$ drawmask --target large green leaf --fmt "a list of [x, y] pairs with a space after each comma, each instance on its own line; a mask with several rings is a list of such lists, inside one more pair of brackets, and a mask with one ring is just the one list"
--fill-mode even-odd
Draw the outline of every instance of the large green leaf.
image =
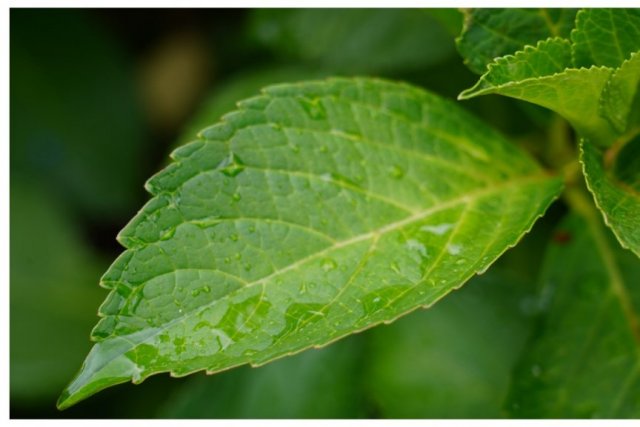
[[202, 132], [200, 139], [173, 152], [174, 162], [146, 183], [153, 197], [119, 235], [119, 240], [127, 249], [103, 276], [102, 285], [112, 290], [100, 310], [101, 320], [92, 333], [95, 344], [81, 370], [59, 400], [59, 407], [65, 408], [105, 387], [130, 380], [138, 383], [153, 373], [168, 372], [179, 376], [202, 370], [215, 372], [243, 364], [259, 365], [313, 346], [322, 346], [349, 334], [398, 317], [421, 306], [429, 306], [491, 264], [499, 255], [518, 241], [562, 189], [560, 180], [545, 173], [526, 155], [476, 119], [449, 102], [411, 86], [370, 79], [333, 79], [326, 81], [274, 86], [239, 104], [239, 110], [224, 117], [223, 122]]
[[640, 332], [638, 328], [640, 309], [640, 262], [630, 253], [620, 248], [602, 225], [596, 210], [589, 206], [586, 220], [576, 215], [569, 216], [559, 227], [558, 238], [552, 242], [545, 256], [545, 262], [541, 278], [541, 304], [546, 308], [539, 327], [525, 350], [515, 374], [507, 406], [513, 416], [531, 418], [640, 418]]
[[408, 9], [258, 9], [252, 14], [251, 29], [255, 38], [283, 58], [298, 64], [303, 63], [335, 73], [393, 73], [418, 70], [437, 64], [455, 53], [454, 42], [443, 25], [427, 13]]
[[535, 45], [538, 41], [552, 37], [568, 37], [573, 27], [576, 10], [572, 9], [475, 9], [465, 12], [465, 21], [463, 30], [457, 41], [457, 46], [468, 67], [477, 74], [485, 73], [487, 65], [491, 63], [498, 57], [513, 53], [522, 49], [527, 45]]
[[640, 9], [606, 8], [584, 9], [579, 11], [576, 17], [575, 29], [571, 34], [571, 39], [573, 43], [573, 59], [575, 67], [588, 67], [592, 65], [612, 67], [618, 67], [628, 58], [631, 53], [640, 50]]
[[611, 164], [607, 165], [605, 161], [605, 154], [602, 150], [583, 140], [581, 144], [582, 155], [581, 159], [587, 184], [595, 199], [597, 205], [603, 213], [605, 222], [611, 228], [623, 247], [628, 248], [640, 257], [640, 137], [637, 137], [624, 145]]

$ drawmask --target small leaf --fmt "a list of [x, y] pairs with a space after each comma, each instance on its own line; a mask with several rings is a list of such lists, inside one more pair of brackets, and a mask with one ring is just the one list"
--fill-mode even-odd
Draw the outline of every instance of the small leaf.
[[619, 133], [623, 133], [636, 127], [640, 126], [640, 91], [638, 90], [640, 83], [640, 52], [635, 52], [615, 71], [606, 85], [603, 91], [600, 103], [600, 113], [603, 117], [607, 118]]
[[540, 302], [545, 309], [540, 325], [527, 346], [515, 374], [506, 407], [513, 416], [527, 418], [640, 418], [640, 336], [638, 328], [638, 318], [640, 311], [640, 263], [632, 254], [621, 249], [602, 225], [594, 209], [586, 220], [576, 215], [569, 216], [558, 228], [558, 234], [565, 236], [562, 240], [553, 241], [546, 254], [541, 280], [542, 287]]
[[595, 199], [597, 205], [602, 212], [606, 223], [611, 228], [623, 247], [628, 248], [640, 257], [640, 136], [626, 143], [613, 160], [606, 160], [605, 152], [586, 141], [581, 141], [582, 154], [581, 159], [587, 184]]
[[535, 45], [538, 41], [553, 37], [568, 37], [573, 26], [576, 10], [570, 9], [474, 9], [470, 11], [466, 11], [464, 28], [460, 37], [457, 41], [457, 47], [470, 69], [479, 75], [487, 72], [486, 67], [497, 58], [521, 50], [527, 45]]
[[267, 87], [260, 96], [238, 103], [240, 109], [225, 116], [223, 122], [203, 131], [200, 139], [173, 152], [175, 161], [146, 184], [154, 196], [118, 236], [127, 249], [103, 276], [102, 285], [112, 290], [99, 311], [102, 318], [92, 333], [96, 342], [78, 375], [60, 398], [59, 407], [65, 408], [106, 387], [130, 380], [138, 382], [159, 371], [181, 376], [201, 370], [216, 372], [247, 363], [257, 366], [313, 346], [323, 346], [352, 333], [393, 320], [417, 308], [429, 306], [479, 272], [486, 270], [497, 257], [519, 240], [562, 189], [561, 180], [547, 175], [524, 153], [454, 104], [411, 86], [370, 79], [335, 79], [320, 81]]
[[612, 72], [611, 68], [601, 67], [576, 69], [570, 68], [570, 46], [567, 40], [555, 38], [541, 42], [535, 47], [527, 47], [514, 55], [510, 55], [497, 59], [494, 63], [489, 65], [487, 73], [483, 75], [475, 86], [462, 92], [458, 99], [467, 99], [486, 94], [498, 94], [526, 101], [549, 108], [566, 118], [578, 132], [601, 144], [613, 142], [616, 133], [609, 123], [598, 114], [600, 95]]
[[571, 34], [571, 39], [573, 43], [573, 55], [575, 67], [588, 67], [592, 65], [612, 67], [618, 67], [629, 57], [631, 53], [640, 50], [640, 10], [636, 9], [610, 8], [599, 8], [595, 9], [584, 9], [579, 11], [576, 17], [576, 28]]

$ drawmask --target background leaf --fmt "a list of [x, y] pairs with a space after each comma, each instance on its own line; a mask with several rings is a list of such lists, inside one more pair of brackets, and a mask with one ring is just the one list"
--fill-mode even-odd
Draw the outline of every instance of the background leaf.
[[615, 166], [607, 168], [603, 151], [585, 141], [581, 141], [582, 161], [587, 184], [595, 199], [597, 205], [604, 215], [605, 221], [611, 228], [623, 247], [631, 250], [640, 257], [640, 136], [627, 143], [615, 159]]
[[[132, 72], [126, 57], [111, 36], [105, 32], [101, 22], [90, 19], [84, 11], [13, 9], [11, 13], [11, 91], [10, 95], [11, 121], [11, 179], [39, 179], [53, 194], [96, 218], [113, 220], [129, 214], [131, 204], [136, 202], [145, 159], [142, 155], [145, 148], [141, 114], [135, 93]], [[118, 165], [118, 173], [113, 173], [114, 165]]]
[[203, 139], [174, 151], [175, 161], [146, 184], [154, 197], [120, 234], [119, 240], [128, 248], [103, 276], [102, 284], [112, 290], [99, 312], [103, 317], [92, 333], [96, 343], [79, 374], [61, 397], [60, 406], [65, 408], [105, 387], [132, 379], [136, 383], [154, 373], [168, 371], [178, 376], [205, 369], [212, 372], [247, 363], [262, 364], [278, 357], [332, 341], [384, 321], [390, 321], [415, 308], [430, 305], [477, 272], [485, 270], [501, 253], [517, 242], [560, 191], [561, 182], [544, 174], [533, 161], [480, 122], [446, 101], [410, 86], [366, 79], [335, 79], [327, 81], [269, 87], [261, 96], [242, 102], [240, 110], [224, 117], [226, 121], [202, 132]]
[[252, 26], [253, 33], [257, 41], [293, 63], [304, 62], [312, 66], [342, 73], [371, 73], [382, 74], [402, 71], [419, 70], [438, 63], [455, 52], [453, 41], [442, 24], [428, 14], [415, 10], [401, 9], [262, 9], [254, 11]]
[[576, 16], [575, 30], [571, 34], [574, 63], [575, 67], [588, 67], [592, 65], [612, 67], [619, 67], [632, 53], [640, 49], [640, 10], [636, 9], [610, 8], [597, 8], [593, 9], [581, 9]]
[[511, 8], [509, 9], [474, 9], [465, 11], [465, 20], [463, 30], [457, 41], [457, 47], [467, 66], [478, 75], [487, 72], [486, 67], [497, 58], [521, 50], [527, 45], [534, 45], [540, 41], [552, 37], [568, 37], [573, 26], [576, 9], [527, 9]]
[[353, 418], [362, 416], [363, 400], [362, 384], [353, 380], [360, 377], [363, 346], [362, 337], [353, 337], [319, 350], [313, 350], [280, 360], [258, 369], [245, 367], [211, 376], [200, 375], [192, 378], [168, 400], [160, 414], [164, 418], [298, 418]]
[[391, 327], [377, 328], [371, 331], [370, 356], [366, 376], [373, 398], [380, 407], [381, 415], [386, 418], [501, 418], [504, 414], [502, 408], [512, 368], [521, 351], [529, 331], [531, 317], [527, 310], [528, 295], [521, 275], [515, 276], [493, 268], [489, 272], [470, 281], [461, 292], [454, 293], [429, 310], [420, 311], [400, 320]]
[[541, 277], [541, 304], [546, 307], [538, 328], [525, 350], [515, 374], [507, 407], [513, 416], [528, 418], [637, 418], [640, 414], [640, 408], [637, 397], [640, 392], [639, 335], [637, 319], [640, 307], [640, 289], [636, 286], [640, 279], [640, 265], [636, 257], [620, 248], [601, 225], [595, 209], [589, 207], [588, 222], [576, 215], [569, 216], [559, 227], [558, 235], [563, 237], [550, 243]]
[[10, 384], [12, 398], [27, 404], [46, 398], [52, 401], [82, 360], [82, 355], [91, 347], [87, 341], [87, 332], [95, 320], [93, 310], [83, 312], [73, 309], [77, 304], [89, 307], [99, 304], [102, 297], [101, 292], [92, 283], [107, 264], [88, 250], [86, 244], [76, 230], [68, 213], [54, 197], [32, 185], [12, 182], [10, 211], [12, 224], [10, 236], [10, 278], [11, 282], [10, 303]]

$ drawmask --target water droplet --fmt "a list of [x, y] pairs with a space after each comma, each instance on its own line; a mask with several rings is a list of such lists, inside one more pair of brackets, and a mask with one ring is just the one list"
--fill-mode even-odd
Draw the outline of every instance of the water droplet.
[[230, 257], [225, 257], [224, 259], [224, 263], [229, 264], [231, 260]]
[[234, 258], [237, 260], [240, 260], [242, 256], [241, 253], [237, 252], [234, 254]]
[[211, 291], [210, 287], [207, 285], [205, 285], [202, 289], [203, 292], [208, 293]]
[[298, 145], [294, 144], [290, 144], [290, 146], [291, 150], [295, 153], [299, 153], [300, 151], [300, 149]]
[[395, 165], [390, 168], [390, 174], [393, 178], [397, 179], [401, 179], [404, 176], [405, 172], [400, 166], [396, 165]]
[[235, 201], [240, 201], [241, 199], [241, 195], [237, 193], [235, 193], [232, 195], [232, 199]]
[[489, 269], [490, 265], [491, 264], [488, 264], [476, 271], [477, 275], [481, 275], [483, 274]]
[[381, 299], [380, 297], [375, 297], [373, 300], [374, 303], [378, 303]]
[[326, 146], [322, 145], [319, 150], [321, 153], [325, 153], [328, 152], [328, 148]]
[[442, 235], [448, 231], [453, 228], [453, 224], [445, 223], [441, 224], [435, 225], [426, 225], [421, 227], [420, 230], [431, 233], [437, 235]]
[[247, 263], [245, 263], [244, 268], [246, 272], [247, 270], [247, 272], [251, 270], [252, 268], [251, 264]]
[[300, 104], [307, 113], [312, 119], [318, 120], [326, 118], [326, 112], [320, 98], [312, 99], [306, 98], [302, 98], [299, 100]]
[[462, 245], [455, 244], [451, 244], [451, 243], [447, 245], [447, 252], [451, 255], [457, 255], [461, 252], [462, 248]]
[[228, 157], [224, 159], [218, 167], [221, 172], [225, 175], [230, 177], [234, 177], [241, 173], [245, 168], [244, 164], [241, 160], [236, 154], [232, 152]]
[[462, 258], [458, 259], [455, 263], [457, 265], [461, 265], [466, 263], [466, 259]]
[[409, 250], [416, 251], [420, 254], [421, 257], [427, 257], [427, 250], [425, 246], [420, 242], [414, 239], [410, 239], [406, 241], [406, 246]]
[[233, 241], [237, 241], [238, 239], [238, 235], [236, 234], [232, 234], [231, 233], [230, 238]]
[[326, 259], [322, 261], [322, 269], [326, 272], [333, 270], [337, 267], [337, 265], [335, 261], [329, 258]]
[[255, 231], [256, 229], [254, 225], [250, 225], [248, 229], [250, 233], [256, 232]]
[[258, 352], [257, 351], [249, 349], [243, 352], [243, 356], [249, 357], [254, 355]]

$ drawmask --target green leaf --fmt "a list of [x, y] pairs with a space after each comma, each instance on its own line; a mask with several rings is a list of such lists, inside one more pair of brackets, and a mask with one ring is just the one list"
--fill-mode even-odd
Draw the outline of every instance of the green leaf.
[[606, 224], [611, 228], [623, 247], [628, 248], [640, 257], [640, 136], [626, 143], [615, 158], [613, 165], [606, 165], [605, 152], [586, 141], [581, 142], [583, 169], [587, 184], [595, 199], [598, 208], [602, 211]]
[[485, 73], [487, 65], [499, 57], [521, 50], [527, 45], [535, 45], [538, 41], [553, 37], [568, 37], [573, 27], [576, 10], [570, 9], [517, 9], [474, 9], [470, 11], [466, 11], [464, 28], [457, 42], [458, 49], [468, 67], [477, 74]]
[[528, 418], [640, 418], [640, 336], [637, 323], [640, 311], [640, 263], [632, 254], [621, 249], [602, 225], [594, 208], [588, 207], [587, 221], [576, 215], [569, 216], [559, 227], [558, 235], [564, 236], [552, 242], [546, 254], [541, 280], [542, 285], [541, 302], [546, 308], [539, 327], [524, 352], [515, 374], [507, 406], [513, 416]]
[[526, 101], [549, 108], [566, 118], [579, 133], [602, 145], [610, 145], [615, 138], [616, 133], [608, 121], [599, 116], [599, 102], [601, 94], [612, 72], [610, 68], [596, 67], [578, 69], [570, 68], [570, 45], [566, 40], [555, 38], [540, 42], [536, 47], [527, 47], [514, 55], [510, 55], [500, 58], [488, 66], [487, 73], [483, 75], [475, 86], [462, 92], [458, 99], [467, 99], [486, 94], [498, 94]]
[[199, 370], [214, 372], [245, 364], [259, 365], [313, 346], [323, 346], [352, 333], [392, 320], [421, 306], [429, 306], [491, 264], [500, 255], [519, 240], [562, 189], [562, 181], [545, 173], [525, 154], [454, 104], [411, 86], [370, 79], [333, 79], [326, 81], [274, 86], [265, 89], [260, 96], [241, 102], [239, 110], [225, 116], [223, 122], [202, 132], [201, 139], [173, 152], [174, 163], [148, 181], [147, 188], [154, 196], [118, 236], [127, 249], [103, 276], [102, 285], [112, 290], [100, 310], [101, 320], [92, 333], [95, 344], [81, 370], [59, 400], [59, 408], [67, 407], [106, 387], [130, 380], [138, 382], [157, 372], [169, 372], [180, 377]]
[[251, 28], [256, 40], [289, 61], [337, 73], [393, 73], [424, 69], [441, 62], [455, 53], [455, 47], [451, 37], [440, 22], [427, 14], [407, 9], [304, 9], [260, 9], [253, 12]]
[[609, 120], [616, 130], [621, 133], [640, 127], [640, 92], [638, 89], [640, 85], [640, 52], [632, 53], [628, 60], [624, 61], [620, 67], [613, 74], [604, 88], [600, 102], [600, 114], [604, 117]]
[[575, 67], [588, 67], [592, 65], [612, 67], [618, 67], [629, 57], [631, 53], [640, 50], [640, 9], [604, 8], [584, 9], [579, 11], [576, 17], [576, 28], [571, 34], [571, 39], [573, 43], [573, 55]]

